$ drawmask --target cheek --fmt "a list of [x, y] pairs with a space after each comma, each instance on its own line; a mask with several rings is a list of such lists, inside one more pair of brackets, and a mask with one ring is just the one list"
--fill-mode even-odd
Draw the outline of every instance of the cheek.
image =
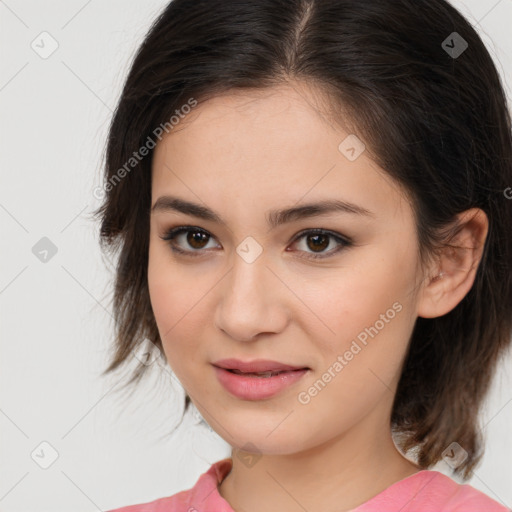
[[[337, 356], [349, 351], [347, 358], [360, 361], [368, 373], [368, 367], [378, 366], [390, 380], [398, 366], [405, 351], [414, 322], [414, 297], [411, 293], [411, 283], [415, 276], [415, 262], [413, 254], [390, 244], [365, 253], [364, 259], [347, 265], [345, 271], [332, 273], [328, 283], [324, 282], [311, 287], [313, 280], [305, 278], [302, 289], [309, 289], [307, 304], [316, 315], [308, 315], [307, 325], [303, 326], [317, 342], [317, 346], [323, 354], [323, 363], [334, 362]], [[322, 336], [318, 336], [318, 317], [327, 328], [322, 327]]]
[[175, 366], [174, 362], [197, 349], [200, 341], [199, 331], [201, 324], [197, 317], [201, 315], [201, 305], [200, 298], [205, 292], [207, 287], [201, 292], [201, 280], [191, 280], [189, 276], [177, 269], [163, 249], [157, 248], [153, 250], [150, 246], [148, 268], [148, 285], [151, 305], [167, 359], [173, 370]]
[[[389, 273], [376, 265], [355, 273], [349, 279], [345, 276], [331, 282], [332, 289], [339, 290], [334, 294], [318, 293], [318, 299], [314, 307], [320, 317], [334, 332], [326, 336], [318, 336], [318, 319], [312, 317], [306, 328], [320, 356], [311, 380], [301, 388], [302, 395], [298, 399], [300, 411], [305, 412], [304, 420], [313, 431], [317, 421], [329, 427], [326, 436], [333, 435], [357, 421], [376, 408], [389, 404], [393, 396], [392, 390], [396, 384], [400, 375], [401, 365], [413, 325], [410, 304], [406, 303], [406, 280], [394, 280]], [[333, 410], [338, 411], [334, 420]]]
[[309, 287], [308, 304], [329, 329], [332, 337], [336, 339], [342, 336], [352, 336], [358, 332], [379, 319], [380, 315], [385, 313], [395, 302], [400, 300], [404, 295], [403, 291], [397, 282], [386, 272], [382, 273], [379, 269], [370, 268], [362, 272], [350, 272], [351, 276], [344, 273], [334, 274], [330, 278], [328, 287], [319, 287], [311, 288], [311, 282], [304, 283], [304, 287]]

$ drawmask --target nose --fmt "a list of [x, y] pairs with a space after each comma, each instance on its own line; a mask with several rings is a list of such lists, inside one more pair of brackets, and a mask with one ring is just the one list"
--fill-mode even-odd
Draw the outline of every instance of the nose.
[[220, 297], [217, 303], [215, 315], [215, 325], [233, 339], [241, 341], [251, 341], [256, 339], [258, 335], [280, 333], [286, 326], [288, 321], [286, 287], [269, 267], [265, 258], [261, 256], [250, 264], [237, 254], [234, 258], [234, 263], [232, 268], [224, 279], [222, 285], [219, 289]]

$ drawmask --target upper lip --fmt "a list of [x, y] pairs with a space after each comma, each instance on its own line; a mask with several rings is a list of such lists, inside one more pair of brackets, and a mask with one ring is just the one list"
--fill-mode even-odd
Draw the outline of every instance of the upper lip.
[[287, 371], [303, 369], [309, 369], [304, 366], [294, 366], [275, 361], [259, 359], [247, 362], [232, 358], [228, 359], [222, 359], [212, 363], [215, 366], [226, 369], [232, 369], [239, 370], [243, 372], [254, 372], [277, 371]]

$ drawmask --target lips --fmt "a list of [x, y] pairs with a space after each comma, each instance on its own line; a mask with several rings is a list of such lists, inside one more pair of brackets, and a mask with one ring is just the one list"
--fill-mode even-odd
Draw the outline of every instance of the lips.
[[[291, 370], [285, 370], [274, 372], [270, 371], [261, 373], [253, 373], [245, 372], [235, 369], [228, 369], [218, 366], [212, 365], [218, 381], [226, 391], [234, 397], [244, 400], [262, 400], [272, 398], [286, 389], [295, 385], [310, 372], [310, 368], [301, 368], [280, 363], [267, 361], [263, 363], [254, 361], [245, 365], [245, 368], [252, 365], [252, 368], [266, 366], [267, 367], [294, 368]], [[229, 363], [219, 361], [215, 364], [227, 364]], [[240, 366], [240, 362], [235, 364]]]
[[246, 362], [233, 358], [231, 359], [223, 359], [212, 363], [215, 367], [223, 368], [237, 374], [261, 374], [265, 376], [269, 376], [283, 372], [287, 372], [297, 370], [310, 369], [305, 366], [294, 366], [275, 361], [267, 360], [255, 360]]

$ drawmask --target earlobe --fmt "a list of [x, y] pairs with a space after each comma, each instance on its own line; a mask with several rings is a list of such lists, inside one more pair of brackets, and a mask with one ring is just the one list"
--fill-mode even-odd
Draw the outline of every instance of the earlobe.
[[477, 270], [481, 260], [488, 231], [488, 219], [486, 215], [481, 209], [474, 208], [457, 215], [457, 229], [456, 233], [443, 249], [435, 267], [430, 271], [435, 275], [425, 278], [418, 303], [417, 315], [424, 318], [433, 318], [441, 316], [449, 312], [459, 304], [473, 286]]

